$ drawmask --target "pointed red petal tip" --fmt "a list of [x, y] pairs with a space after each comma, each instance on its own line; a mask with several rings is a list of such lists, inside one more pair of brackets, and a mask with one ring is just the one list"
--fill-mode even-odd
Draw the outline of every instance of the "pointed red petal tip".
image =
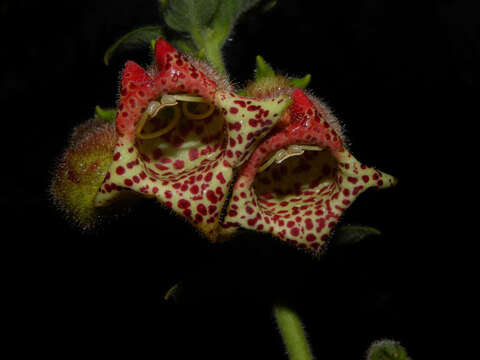
[[193, 66], [188, 59], [179, 52], [169, 43], [163, 39], [158, 39], [155, 45], [155, 53], [158, 69], [158, 73], [154, 78], [155, 87], [158, 93], [186, 93], [197, 94], [203, 97], [212, 103], [214, 102], [217, 85], [215, 81], [206, 76], [203, 72]]
[[168, 62], [167, 59], [167, 55], [169, 54], [173, 54], [177, 52], [173, 46], [164, 39], [160, 38], [156, 41], [155, 46], [155, 56], [157, 63], [159, 72], [165, 71], [165, 67]]
[[148, 104], [152, 91], [152, 79], [142, 67], [132, 61], [128, 61], [126, 64], [122, 74], [119, 105], [116, 120], [117, 130], [121, 136], [127, 135], [133, 138], [136, 124], [140, 117], [143, 110]]

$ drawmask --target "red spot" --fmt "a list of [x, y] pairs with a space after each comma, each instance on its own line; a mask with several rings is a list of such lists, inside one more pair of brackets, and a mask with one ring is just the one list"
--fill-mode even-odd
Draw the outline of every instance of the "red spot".
[[216, 204], [218, 200], [215, 194], [212, 190], [208, 190], [206, 195], [208, 200], [213, 203]]
[[347, 180], [353, 184], [356, 184], [358, 180], [357, 178], [352, 177], [348, 177]]
[[238, 108], [234, 107], [231, 107], [229, 110], [230, 113], [233, 114], [237, 114], [238, 112]]
[[125, 185], [128, 186], [132, 186], [133, 184], [132, 180], [128, 179], [125, 179], [124, 182]]
[[210, 215], [216, 212], [217, 208], [215, 205], [209, 205], [208, 210], [208, 212]]
[[190, 207], [190, 203], [189, 201], [184, 199], [180, 199], [177, 204], [180, 209], [188, 209], [186, 208]]
[[241, 129], [241, 124], [240, 122], [236, 122], [232, 124], [229, 124], [229, 130], [233, 130], [240, 131]]
[[175, 169], [182, 169], [184, 166], [184, 161], [182, 160], [176, 160], [173, 165]]
[[290, 231], [291, 235], [296, 236], [300, 235], [299, 234], [299, 229], [295, 227], [296, 228], [292, 228]]
[[156, 163], [153, 165], [158, 169], [164, 171], [162, 170], [167, 170], [170, 169], [166, 166]]
[[353, 195], [357, 195], [358, 192], [362, 189], [363, 189], [363, 186], [358, 186], [354, 188], [352, 192]]
[[364, 176], [363, 174], [362, 179], [366, 184], [369, 180], [369, 176], [365, 175]]
[[199, 204], [197, 207], [197, 211], [201, 214], [203, 215], [207, 215], [207, 209], [204, 204]]
[[308, 217], [305, 221], [306, 226], [307, 230], [311, 230], [314, 226], [312, 220], [309, 218]]
[[218, 173], [217, 176], [218, 181], [220, 181], [220, 184], [225, 184], [227, 182], [223, 176], [223, 174], [222, 173]]
[[197, 149], [191, 149], [189, 152], [189, 159], [192, 161], [196, 160], [199, 156], [199, 153]]
[[125, 171], [124, 167], [120, 166], [119, 165], [116, 169], [116, 173], [119, 175], [121, 175], [125, 173]]
[[205, 181], [210, 182], [213, 176], [213, 174], [214, 173], [210, 172], [205, 176]]
[[199, 190], [199, 189], [198, 185], [194, 185], [190, 188], [190, 192], [193, 194], [197, 194]]
[[121, 155], [120, 152], [119, 152], [115, 153], [115, 154], [113, 158], [114, 161], [118, 161]]
[[251, 214], [255, 211], [249, 206], [246, 207], [246, 212], [249, 214]]
[[234, 103], [239, 105], [243, 108], [247, 107], [246, 106], [246, 103], [244, 101], [240, 100], [235, 100]]
[[165, 191], [165, 197], [168, 199], [172, 198], [172, 192], [170, 190], [166, 190], [168, 191]]
[[306, 240], [309, 242], [311, 242], [315, 241], [316, 238], [314, 234], [309, 234], [306, 236]]

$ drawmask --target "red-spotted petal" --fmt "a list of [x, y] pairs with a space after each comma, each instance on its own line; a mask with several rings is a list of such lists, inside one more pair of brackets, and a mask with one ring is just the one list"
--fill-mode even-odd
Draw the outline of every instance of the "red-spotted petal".
[[[288, 126], [271, 134], [263, 143], [259, 145], [241, 171], [233, 189], [232, 197], [227, 210], [222, 232], [227, 235], [241, 228], [271, 233], [288, 242], [317, 252], [321, 250], [333, 228], [343, 213], [347, 209], [360, 193], [371, 187], [384, 188], [394, 185], [396, 181], [393, 177], [360, 163], [346, 150], [340, 137], [325, 117], [329, 112], [324, 109], [317, 109], [309, 98], [301, 90], [295, 90], [292, 95], [294, 102], [285, 116]], [[280, 156], [278, 165], [274, 163], [262, 171], [266, 161], [283, 149], [298, 154], [294, 156]]]
[[[279, 98], [257, 99], [240, 97], [233, 93], [226, 81], [208, 77], [203, 69], [212, 74], [207, 65], [196, 66], [164, 40], [160, 39], [156, 42], [155, 53], [157, 64], [147, 71], [131, 61], [127, 63], [122, 75], [120, 98], [116, 121], [119, 137], [114, 151], [113, 162], [95, 200], [97, 206], [107, 205], [113, 197], [125, 190], [131, 190], [155, 198], [187, 219], [214, 242], [217, 234], [220, 214], [227, 198], [229, 186], [233, 176], [233, 167], [238, 166], [254, 149], [260, 138], [264, 137], [281, 117], [291, 102], [286, 95]], [[187, 114], [184, 105], [169, 103], [168, 107], [173, 111], [170, 118], [158, 118], [151, 105], [163, 104], [163, 95], [177, 96], [179, 103], [187, 96], [196, 101], [201, 101], [213, 111], [207, 111], [208, 116], [197, 118]], [[157, 133], [157, 128], [168, 128], [163, 122], [171, 120], [172, 128], [167, 132], [148, 138], [138, 136], [147, 122], [151, 129], [150, 135]]]

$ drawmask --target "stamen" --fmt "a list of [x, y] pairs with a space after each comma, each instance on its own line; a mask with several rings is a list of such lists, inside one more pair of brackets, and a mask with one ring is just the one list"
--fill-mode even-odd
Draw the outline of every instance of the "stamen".
[[202, 97], [190, 95], [171, 95], [169, 96], [173, 96], [176, 100], [190, 102], [208, 102]]
[[[182, 101], [182, 110], [186, 118], [195, 120], [200, 119], [204, 119], [208, 117], [213, 113], [215, 109], [214, 105], [210, 104], [203, 97], [186, 94], [164, 94], [160, 99], [160, 101], [151, 101], [143, 114], [137, 126], [136, 136], [141, 139], [152, 139], [163, 135], [169, 132], [175, 127], [182, 116], [182, 113], [178, 105], [178, 101]], [[151, 133], [141, 133], [147, 121], [155, 117], [163, 109], [168, 106], [174, 106], [174, 116], [173, 118], [166, 127], [158, 131]], [[206, 104], [208, 107], [207, 111], [197, 114], [191, 112], [188, 108], [188, 102], [201, 103]]]
[[[158, 137], [163, 135], [167, 133], [173, 129], [177, 124], [181, 116], [181, 112], [176, 103], [163, 103], [163, 96], [161, 100], [162, 104], [156, 101], [152, 101], [148, 106], [141, 118], [137, 126], [136, 136], [141, 139], [150, 139]], [[157, 115], [159, 111], [168, 106], [174, 106], [174, 117], [172, 121], [164, 128], [158, 131], [151, 133], [141, 133], [147, 121]]]
[[310, 151], [321, 151], [324, 149], [318, 146], [306, 145], [291, 145], [284, 149], [279, 150], [257, 170], [257, 173], [260, 173], [264, 171], [274, 163], [279, 164], [291, 157], [301, 155], [303, 154], [305, 150]]
[[208, 117], [214, 112], [215, 108], [212, 104], [207, 104], [208, 108], [206, 112], [198, 114], [190, 112], [188, 108], [188, 102], [183, 102], [182, 104], [182, 108], [183, 112], [187, 118], [195, 120], [204, 119]]

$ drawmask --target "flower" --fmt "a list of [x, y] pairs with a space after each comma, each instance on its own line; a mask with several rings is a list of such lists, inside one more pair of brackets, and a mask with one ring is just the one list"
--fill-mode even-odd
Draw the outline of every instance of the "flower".
[[287, 94], [261, 99], [240, 96], [234, 93], [230, 84], [207, 65], [197, 60], [187, 59], [162, 38], [155, 43], [156, 63], [146, 70], [131, 61], [127, 62], [122, 75], [116, 123], [118, 138], [113, 154], [113, 160], [95, 199], [96, 206], [105, 206], [122, 192], [133, 191], [149, 197], [154, 197], [178, 214], [185, 217], [213, 242], [217, 239], [220, 215], [228, 197], [229, 187], [234, 175], [234, 169], [246, 161], [261, 140], [277, 123], [292, 102]]
[[297, 89], [290, 92], [293, 102], [279, 124], [255, 150], [241, 171], [234, 185], [231, 198], [222, 227], [222, 234], [227, 236], [240, 228], [270, 233], [289, 243], [318, 253], [323, 249], [329, 236], [342, 214], [362, 192], [369, 188], [387, 188], [397, 183], [393, 177], [361, 163], [346, 149], [340, 128], [326, 106], [318, 100]]

